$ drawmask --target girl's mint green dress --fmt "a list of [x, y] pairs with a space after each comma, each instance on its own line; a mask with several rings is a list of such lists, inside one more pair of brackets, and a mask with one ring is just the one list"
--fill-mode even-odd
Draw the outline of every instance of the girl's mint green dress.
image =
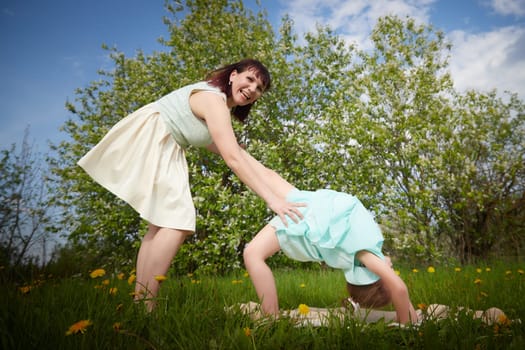
[[290, 258], [300, 261], [313, 261], [324, 262], [329, 266], [343, 270], [347, 282], [357, 285], [367, 285], [376, 282], [380, 278], [370, 271], [356, 259], [356, 253], [362, 250], [369, 251], [383, 259], [382, 246], [384, 238], [378, 225], [371, 214], [356, 197], [345, 193], [325, 189], [314, 191], [305, 191], [294, 189], [287, 196], [287, 201], [307, 203], [306, 207], [301, 207], [304, 219], [297, 223], [288, 218], [288, 228], [284, 225], [278, 216], [274, 217], [269, 224], [276, 228], [276, 234], [283, 252]]

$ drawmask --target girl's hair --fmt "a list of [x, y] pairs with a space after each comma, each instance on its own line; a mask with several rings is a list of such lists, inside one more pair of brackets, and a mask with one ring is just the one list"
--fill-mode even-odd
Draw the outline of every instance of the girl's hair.
[[[229, 97], [232, 95], [231, 87], [229, 84], [229, 80], [230, 74], [234, 71], [241, 73], [250, 69], [254, 70], [256, 75], [262, 82], [264, 91], [267, 91], [271, 86], [271, 79], [270, 74], [266, 67], [259, 61], [254, 59], [244, 59], [238, 62], [224, 66], [211, 72], [206, 76], [206, 80], [212, 85], [217, 87]], [[250, 110], [253, 105], [253, 103], [243, 106], [237, 106], [233, 108], [232, 113], [239, 121], [244, 122], [248, 116]]]
[[381, 279], [371, 284], [367, 285], [354, 285], [347, 282], [347, 289], [353, 301], [357, 302], [361, 306], [367, 308], [379, 308], [390, 304], [391, 300], [391, 296], [389, 291]]

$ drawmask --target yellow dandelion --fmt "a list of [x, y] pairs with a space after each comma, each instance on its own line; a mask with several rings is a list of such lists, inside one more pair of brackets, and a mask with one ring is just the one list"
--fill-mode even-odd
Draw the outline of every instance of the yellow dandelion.
[[395, 274], [399, 276], [400, 274], [400, 270], [394, 270]]
[[417, 304], [418, 308], [418, 309], [423, 310], [423, 311], [427, 309], [427, 305], [423, 303], [419, 303]]
[[473, 281], [475, 282], [473, 283], [478, 285], [482, 283], [482, 280], [478, 278], [477, 278]]
[[116, 295], [118, 290], [118, 288], [117, 287], [113, 287], [109, 289], [109, 294], [114, 295]]
[[32, 286], [27, 285], [25, 286], [19, 287], [19, 291], [23, 294], [26, 294], [30, 292], [32, 288]]
[[301, 283], [300, 286], [300, 288], [305, 288], [306, 286], [306, 284], [305, 283]]
[[123, 309], [124, 305], [125, 304], [121, 303], [116, 306], [116, 311], [121, 311]]
[[419, 270], [415, 268], [411, 271], [414, 273], [418, 273], [419, 271]]
[[85, 330], [86, 332], [88, 326], [92, 325], [92, 322], [89, 320], [81, 320], [77, 322], [69, 327], [68, 331], [66, 331], [66, 335], [68, 335], [80, 333], [85, 333]]
[[510, 325], [511, 321], [509, 320], [505, 314], [500, 314], [498, 317], [497, 322], [502, 325], [506, 325], [506, 326]]
[[303, 315], [307, 315], [309, 312], [309, 307], [305, 304], [300, 304], [298, 308], [299, 310], [299, 314]]
[[90, 275], [91, 278], [95, 278], [104, 276], [106, 274], [105, 270], [100, 268], [101, 269], [96, 269], [91, 272]]
[[112, 326], [112, 327], [115, 332], [119, 332], [121, 329], [121, 323], [119, 322], [115, 322]]
[[156, 281], [161, 282], [165, 281], [167, 278], [166, 276], [162, 275], [156, 275], [155, 278]]
[[455, 269], [455, 272], [461, 272], [461, 268], [459, 267], [455, 267], [454, 271]]
[[109, 285], [110, 281], [109, 279], [106, 279], [102, 281], [101, 284], [105, 286]]
[[507, 270], [506, 272], [505, 270], [505, 275], [507, 276], [512, 275], [512, 271], [511, 270]]
[[492, 270], [490, 269], [492, 268], [489, 267], [485, 268], [486, 273], [487, 272], [490, 272]]
[[117, 276], [117, 277], [119, 280], [123, 280], [125, 275], [123, 274], [125, 273], [119, 273]]
[[233, 285], [237, 284], [241, 284], [244, 282], [241, 280], [232, 280], [232, 284], [235, 284]]
[[243, 331], [246, 337], [250, 337], [251, 335], [251, 329], [249, 327], [245, 327], [244, 326]]
[[482, 269], [481, 268], [477, 268], [476, 271], [478, 273], [482, 273]]
[[136, 276], [135, 274], [131, 274], [128, 279], [128, 284], [130, 285], [136, 280]]
[[518, 269], [517, 272], [521, 275], [523, 275], [525, 272], [523, 269]]
[[428, 274], [429, 273], [433, 273], [435, 272], [435, 268], [433, 266], [429, 266], [427, 269]]
[[243, 276], [246, 278], [250, 277], [249, 276], [249, 273], [247, 272], [245, 272]]
[[480, 292], [480, 296], [484, 297], [488, 297], [488, 293], [481, 291]]
[[193, 284], [199, 284], [202, 282], [199, 280], [192, 279], [191, 282]]
[[188, 273], [187, 276], [188, 277], [190, 278], [193, 277], [193, 273]]

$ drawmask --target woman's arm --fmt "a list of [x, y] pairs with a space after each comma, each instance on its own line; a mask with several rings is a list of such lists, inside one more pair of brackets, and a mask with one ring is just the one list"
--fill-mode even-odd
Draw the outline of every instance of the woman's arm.
[[403, 281], [388, 264], [388, 263], [369, 251], [362, 251], [357, 254], [358, 260], [366, 266], [366, 268], [373, 272], [380, 277], [390, 293], [393, 304], [397, 314], [397, 321], [404, 324], [418, 321], [418, 316], [409, 298], [409, 294], [407, 286]]
[[197, 92], [190, 97], [190, 104], [194, 114], [205, 121], [215, 146], [210, 149], [216, 150], [224, 160], [229, 168], [238, 176], [240, 180], [265, 201], [270, 209], [272, 209], [285, 222], [285, 214], [289, 216], [295, 221], [300, 214], [297, 203], [289, 203], [284, 199], [276, 195], [264, 179], [264, 175], [254, 167], [255, 163], [251, 162], [247, 162], [242, 149], [238, 144], [231, 123], [231, 119], [230, 112], [222, 97], [216, 94], [207, 92]]
[[[241, 153], [245, 161], [251, 165], [253, 169], [259, 173], [266, 184], [272, 191], [276, 196], [285, 201], [287, 194], [295, 187], [278, 174], [278, 173], [273, 170], [266, 167], [252, 156], [248, 152], [243, 149]], [[297, 214], [302, 218], [303, 215]]]

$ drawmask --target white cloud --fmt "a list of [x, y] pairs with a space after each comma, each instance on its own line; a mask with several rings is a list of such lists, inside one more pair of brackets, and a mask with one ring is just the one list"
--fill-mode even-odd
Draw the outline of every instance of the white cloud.
[[[525, 28], [508, 26], [474, 34], [461, 30], [452, 31], [447, 35], [453, 44], [450, 61], [450, 69], [456, 88], [460, 91], [471, 89], [486, 91], [497, 89], [499, 93], [507, 90], [518, 93], [521, 98], [525, 98]], [[378, 18], [387, 15], [396, 15], [402, 18], [408, 16], [420, 23], [429, 23], [431, 9], [436, 0], [376, 0], [372, 1], [356, 0], [352, 1], [342, 0], [295, 0], [281, 1], [283, 12], [288, 13], [294, 21], [294, 27], [300, 37], [304, 32], [315, 31], [316, 24], [328, 25], [347, 41], [358, 45], [360, 49], [366, 50], [370, 47], [369, 36]], [[525, 0], [490, 0], [492, 9], [500, 14], [525, 14]], [[447, 16], [446, 12], [438, 15]]]
[[420, 23], [428, 23], [430, 6], [436, 0], [376, 0], [372, 1], [360, 0], [326, 0], [322, 2], [317, 0], [292, 0], [287, 2], [282, 1], [283, 12], [288, 13], [294, 21], [294, 27], [300, 36], [304, 33], [310, 31], [315, 31], [315, 24], [328, 25], [346, 39], [356, 43], [364, 49], [369, 47], [368, 37], [379, 17], [390, 15], [396, 15], [402, 18], [409, 16]]
[[492, 0], [490, 5], [495, 12], [502, 15], [513, 15], [518, 17], [525, 16], [525, 0]]
[[500, 93], [506, 90], [518, 93], [521, 98], [525, 97], [525, 57], [523, 44], [525, 40], [525, 29], [518, 27], [505, 27], [493, 31], [473, 34], [462, 31], [450, 32], [449, 37], [453, 44], [451, 55], [450, 68], [457, 90], [474, 89], [484, 91], [488, 91], [496, 88]]

